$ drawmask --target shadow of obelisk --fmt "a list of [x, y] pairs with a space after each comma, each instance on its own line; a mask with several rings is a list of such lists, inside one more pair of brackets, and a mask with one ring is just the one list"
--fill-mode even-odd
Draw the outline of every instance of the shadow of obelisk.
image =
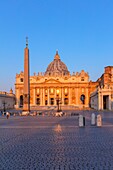
[[28, 43], [28, 39], [26, 36], [26, 48], [24, 50], [24, 81], [23, 96], [23, 108], [22, 115], [29, 115], [30, 111], [30, 85], [29, 70], [29, 54]]

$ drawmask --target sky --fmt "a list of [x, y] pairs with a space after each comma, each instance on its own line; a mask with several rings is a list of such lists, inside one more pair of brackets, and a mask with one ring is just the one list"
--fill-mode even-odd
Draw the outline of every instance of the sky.
[[4, 91], [9, 92], [11, 87], [15, 92], [15, 80], [16, 74], [24, 70], [24, 49], [26, 45], [26, 36], [28, 36], [30, 57], [30, 73], [31, 77], [34, 73], [45, 72], [47, 67], [53, 60], [57, 49], [61, 59], [66, 65], [71, 74], [74, 72], [79, 72], [82, 70], [89, 73], [90, 80], [95, 81], [104, 73], [104, 67], [109, 66], [113, 66], [113, 0], [1, 0], [0, 3], [0, 91]]

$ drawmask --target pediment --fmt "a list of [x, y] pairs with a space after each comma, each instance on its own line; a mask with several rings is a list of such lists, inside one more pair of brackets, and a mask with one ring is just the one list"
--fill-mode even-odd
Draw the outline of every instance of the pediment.
[[51, 84], [49, 83], [54, 84], [61, 83], [59, 80], [51, 79], [47, 80], [45, 80], [44, 83]]

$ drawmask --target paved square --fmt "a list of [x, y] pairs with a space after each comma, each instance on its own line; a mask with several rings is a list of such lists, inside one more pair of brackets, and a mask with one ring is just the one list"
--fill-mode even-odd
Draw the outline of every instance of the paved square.
[[0, 116], [0, 170], [113, 170], [113, 112], [100, 112], [102, 116], [102, 127], [91, 126], [91, 115], [92, 111], [84, 111], [81, 113], [85, 115], [86, 125], [83, 129], [78, 126], [78, 117], [76, 116], [52, 117], [54, 116], [27, 116], [29, 117], [12, 116], [7, 120], [5, 116]]

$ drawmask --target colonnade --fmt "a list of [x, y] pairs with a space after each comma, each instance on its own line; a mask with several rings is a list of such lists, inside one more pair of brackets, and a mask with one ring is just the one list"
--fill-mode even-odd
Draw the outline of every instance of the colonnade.
[[[47, 86], [43, 87], [31, 87], [30, 94], [30, 95], [32, 99], [30, 103], [31, 106], [38, 106], [36, 105], [43, 106], [55, 106], [57, 105], [57, 101], [59, 98], [61, 105], [62, 106], [67, 105], [71, 106], [72, 105], [78, 107], [82, 107], [82, 103], [80, 99], [80, 96], [83, 94], [85, 95], [85, 105], [83, 106], [87, 107], [90, 105], [88, 105], [89, 103], [88, 88], [84, 88], [84, 94], [83, 92], [82, 94], [81, 88], [77, 87], [66, 87], [54, 86], [50, 87]], [[17, 98], [16, 107], [19, 108], [20, 102], [20, 97], [22, 94], [22, 90], [18, 88], [17, 90], [16, 88], [16, 94]], [[39, 101], [39, 103], [37, 103], [37, 98]], [[51, 103], [51, 100], [53, 100], [53, 103]], [[32, 89], [32, 93], [31, 91]]]

